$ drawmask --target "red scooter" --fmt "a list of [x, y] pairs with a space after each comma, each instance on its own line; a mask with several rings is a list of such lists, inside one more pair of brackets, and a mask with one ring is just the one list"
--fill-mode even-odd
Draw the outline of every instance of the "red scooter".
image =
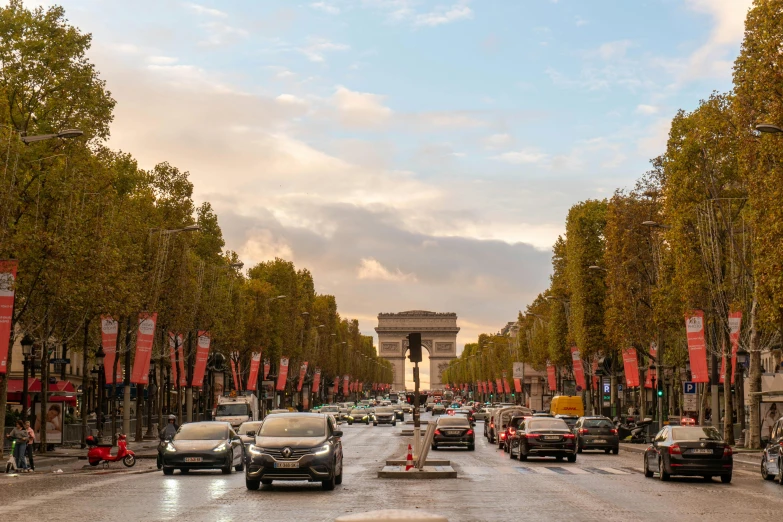
[[86, 443], [89, 447], [88, 454], [89, 465], [96, 466], [102, 462], [111, 462], [122, 461], [126, 467], [131, 467], [135, 465], [136, 460], [135, 453], [131, 450], [127, 449], [127, 439], [123, 433], [118, 436], [118, 451], [115, 456], [111, 454], [112, 444], [100, 444], [96, 438], [92, 436], [86, 437]]

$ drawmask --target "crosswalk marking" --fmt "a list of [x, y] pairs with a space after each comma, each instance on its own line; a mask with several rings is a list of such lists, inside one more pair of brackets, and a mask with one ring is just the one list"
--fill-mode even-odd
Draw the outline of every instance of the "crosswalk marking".
[[587, 475], [591, 474], [612, 475], [628, 475], [631, 473], [615, 468], [604, 468], [560, 466], [537, 466], [533, 467], [523, 466], [513, 468], [517, 472], [526, 475], [532, 474], [543, 475]]

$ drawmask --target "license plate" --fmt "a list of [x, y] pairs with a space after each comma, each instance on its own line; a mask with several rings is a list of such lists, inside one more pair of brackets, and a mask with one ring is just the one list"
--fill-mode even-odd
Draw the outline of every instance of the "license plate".
[[299, 468], [299, 462], [275, 462], [275, 468]]
[[545, 436], [544, 435], [543, 440], [558, 440], [561, 438], [558, 436]]
[[594, 439], [593, 442], [596, 443], [605, 443], [608, 442], [604, 439]]
[[693, 448], [692, 453], [697, 454], [711, 454], [714, 452], [710, 449], [694, 449]]
[[460, 431], [447, 431], [446, 433], [450, 435], [458, 435], [462, 432]]
[[186, 462], [202, 462], [202, 458], [200, 457], [187, 457], [183, 459]]

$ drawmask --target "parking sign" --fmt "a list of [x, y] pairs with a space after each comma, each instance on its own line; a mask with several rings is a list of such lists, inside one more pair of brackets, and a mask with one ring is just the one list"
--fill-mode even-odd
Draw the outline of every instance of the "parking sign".
[[699, 410], [698, 401], [697, 386], [695, 382], [683, 382], [683, 390], [684, 408], [686, 411], [690, 411], [694, 412]]

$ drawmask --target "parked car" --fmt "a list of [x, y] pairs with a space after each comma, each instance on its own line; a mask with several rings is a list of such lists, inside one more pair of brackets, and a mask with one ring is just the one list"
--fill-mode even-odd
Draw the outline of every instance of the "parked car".
[[475, 434], [467, 419], [462, 416], [445, 416], [439, 418], [436, 422], [436, 428], [434, 432], [433, 441], [431, 446], [433, 451], [445, 446], [456, 446], [465, 447], [470, 451], [475, 450]]
[[619, 453], [619, 440], [618, 431], [610, 419], [603, 416], [587, 416], [579, 418], [573, 429], [576, 436], [577, 452], [580, 453], [584, 450], [596, 449], [603, 450], [608, 454], [611, 450], [615, 455]]
[[730, 483], [732, 479], [733, 459], [731, 446], [726, 444], [718, 430], [710, 426], [665, 426], [655, 437], [644, 453], [643, 469], [645, 477], [651, 478], [657, 472], [661, 481], [668, 481], [672, 475], [701, 476], [708, 480], [715, 476], [720, 476], [722, 483]]
[[577, 457], [576, 453], [575, 436], [562, 419], [550, 418], [531, 417], [520, 424], [511, 443], [509, 451], [510, 458], [525, 461], [530, 456], [554, 456], [559, 462], [565, 457], [570, 462], [575, 462]]
[[267, 417], [256, 438], [255, 444], [249, 447], [245, 477], [247, 490], [257, 490], [261, 484], [271, 484], [273, 480], [306, 480], [312, 482], [321, 482], [324, 490], [332, 490], [343, 481], [343, 454], [341, 441], [342, 431], [336, 429], [332, 421], [327, 415], [308, 413], [293, 413], [285, 415], [274, 415]]
[[175, 469], [179, 469], [183, 474], [195, 469], [219, 469], [225, 474], [231, 474], [232, 468], [238, 471], [244, 470], [244, 451], [241, 439], [228, 422], [219, 421], [190, 422], [181, 426], [172, 440], [167, 443], [162, 456], [162, 468], [164, 475], [172, 475]]
[[783, 473], [780, 472], [783, 470], [783, 418], [780, 418], [773, 426], [770, 437], [762, 453], [761, 470], [762, 479], [769, 480], [777, 479], [783, 486]]

